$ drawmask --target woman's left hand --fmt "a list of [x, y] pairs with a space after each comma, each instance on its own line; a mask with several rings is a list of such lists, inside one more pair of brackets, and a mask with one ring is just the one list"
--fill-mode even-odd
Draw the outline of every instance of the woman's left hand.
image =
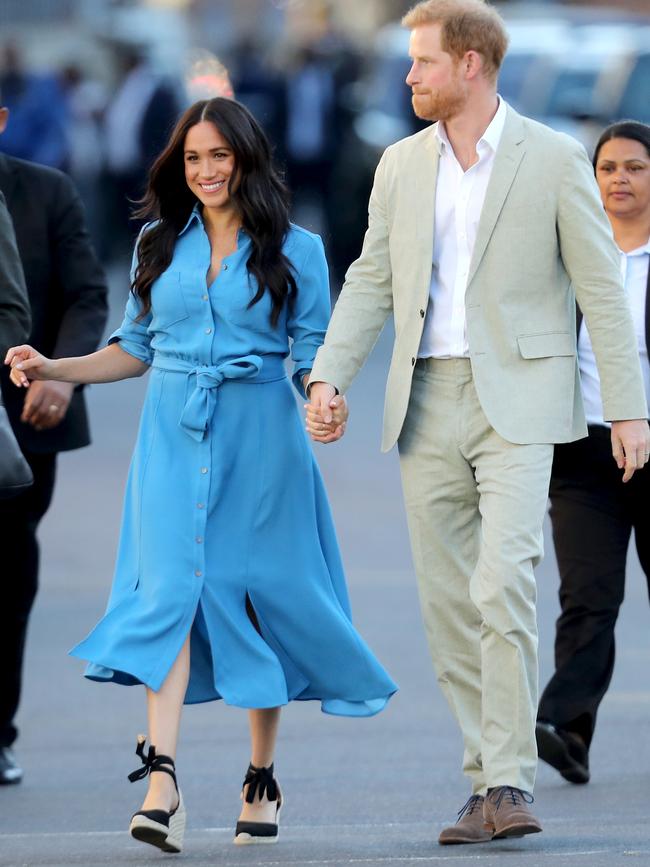
[[306, 414], [306, 429], [312, 440], [326, 444], [337, 441], [344, 435], [349, 414], [347, 402], [343, 395], [335, 395], [329, 403], [332, 417], [331, 422], [326, 423], [317, 407], [312, 403], [305, 404]]

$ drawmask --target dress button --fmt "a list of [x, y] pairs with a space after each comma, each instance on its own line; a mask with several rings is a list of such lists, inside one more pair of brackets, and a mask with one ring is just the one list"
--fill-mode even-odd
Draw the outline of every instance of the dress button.
[[195, 576], [198, 577], [202, 577], [202, 571], [198, 570], [195, 571]]
[[205, 330], [205, 334], [208, 335], [212, 333], [212, 328], [206, 328]]
[[198, 536], [195, 541], [196, 541], [197, 544], [202, 544], [203, 542], [203, 537]]
[[199, 509], [203, 509], [205, 507], [204, 503], [197, 503], [197, 508]]
[[206, 467], [201, 467], [200, 471], [202, 475], [203, 474], [207, 474], [208, 472], [208, 468]]

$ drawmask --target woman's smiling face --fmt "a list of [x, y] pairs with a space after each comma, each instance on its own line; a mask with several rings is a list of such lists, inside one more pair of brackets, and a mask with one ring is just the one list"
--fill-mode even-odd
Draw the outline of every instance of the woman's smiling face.
[[184, 145], [184, 159], [185, 177], [188, 187], [205, 208], [227, 209], [232, 207], [229, 189], [230, 181], [236, 171], [235, 158], [233, 150], [214, 124], [209, 121], [201, 121], [188, 130]]

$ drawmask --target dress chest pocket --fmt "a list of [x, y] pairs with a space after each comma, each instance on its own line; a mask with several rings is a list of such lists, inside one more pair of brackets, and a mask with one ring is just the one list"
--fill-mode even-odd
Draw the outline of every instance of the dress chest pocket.
[[151, 297], [152, 303], [153, 322], [152, 323], [154, 330], [166, 330], [171, 326], [187, 318], [189, 314], [181, 280], [181, 272], [168, 269], [159, 276], [153, 284]]
[[250, 285], [235, 293], [229, 298], [228, 309], [228, 318], [230, 322], [240, 328], [258, 332], [267, 332], [271, 329], [270, 316], [272, 307], [270, 294], [267, 290], [259, 301], [249, 307], [250, 302], [255, 296], [257, 289]]

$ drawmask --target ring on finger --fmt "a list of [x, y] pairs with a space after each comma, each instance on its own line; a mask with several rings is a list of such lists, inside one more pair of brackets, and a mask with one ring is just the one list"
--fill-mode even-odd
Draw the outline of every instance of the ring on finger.
[[55, 404], [51, 404], [48, 408], [48, 412], [53, 413], [61, 411], [59, 406]]

